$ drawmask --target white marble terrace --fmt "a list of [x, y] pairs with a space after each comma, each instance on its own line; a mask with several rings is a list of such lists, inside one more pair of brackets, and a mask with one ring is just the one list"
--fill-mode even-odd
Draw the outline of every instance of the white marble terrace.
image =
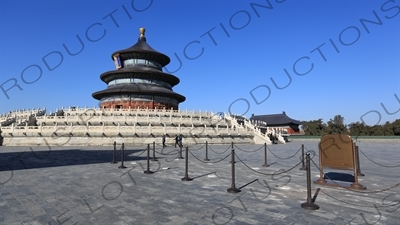
[[[55, 146], [60, 145], [75, 146], [80, 145], [89, 146], [112, 145], [114, 141], [131, 145], [156, 142], [160, 144], [163, 133], [167, 135], [167, 143], [173, 144], [175, 135], [183, 134], [183, 141], [184, 145], [209, 142], [214, 144], [239, 143], [254, 143], [258, 144], [271, 143], [268, 137], [256, 127], [257, 121], [244, 120], [240, 125], [233, 115], [203, 111], [144, 109], [116, 109], [82, 108], [68, 107], [46, 115], [46, 109], [35, 109], [14, 111], [0, 116], [3, 145], [8, 146], [29, 146], [44, 145]], [[28, 126], [27, 120], [35, 116], [37, 126]]]

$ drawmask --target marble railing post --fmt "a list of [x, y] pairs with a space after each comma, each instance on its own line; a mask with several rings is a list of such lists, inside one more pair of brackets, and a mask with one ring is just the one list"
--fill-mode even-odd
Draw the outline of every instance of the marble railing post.
[[149, 125], [149, 134], [152, 134], [152, 126], [150, 122]]

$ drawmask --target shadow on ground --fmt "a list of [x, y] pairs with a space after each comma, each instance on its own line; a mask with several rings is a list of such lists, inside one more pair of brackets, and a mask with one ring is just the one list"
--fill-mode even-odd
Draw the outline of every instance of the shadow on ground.
[[[53, 167], [79, 165], [105, 163], [110, 163], [113, 159], [113, 150], [93, 150], [71, 149], [56, 149], [42, 150], [34, 151], [31, 147], [25, 151], [11, 152], [4, 152], [0, 153], [0, 171], [20, 170]], [[124, 150], [124, 161], [131, 161], [148, 159], [144, 148], [141, 150]], [[117, 150], [115, 156], [115, 161], [121, 163], [121, 150]]]

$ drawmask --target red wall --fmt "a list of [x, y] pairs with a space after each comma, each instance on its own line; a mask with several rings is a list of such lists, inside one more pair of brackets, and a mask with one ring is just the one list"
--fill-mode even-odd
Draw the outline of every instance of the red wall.
[[144, 109], [148, 108], [149, 109], [153, 109], [158, 108], [156, 109], [161, 109], [166, 108], [164, 109], [169, 109], [173, 108], [175, 110], [179, 109], [177, 105], [167, 104], [157, 102], [141, 101], [130, 102], [128, 101], [114, 101], [112, 102], [106, 102], [101, 104], [100, 107], [101, 108], [121, 108], [128, 109], [129, 107], [132, 109], [138, 109], [136, 108]]

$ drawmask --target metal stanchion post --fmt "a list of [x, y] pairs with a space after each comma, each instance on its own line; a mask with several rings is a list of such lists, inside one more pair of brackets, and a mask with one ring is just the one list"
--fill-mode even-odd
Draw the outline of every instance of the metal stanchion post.
[[[306, 202], [301, 204], [301, 207], [305, 209], [314, 210], [318, 210], [319, 208], [320, 207], [316, 204], [314, 202], [316, 198], [316, 196], [315, 194], [315, 198], [311, 198], [311, 178], [310, 157], [310, 153], [307, 153], [306, 157], [307, 181], [307, 200]], [[316, 190], [319, 191], [319, 190], [320, 189]]]
[[[235, 157], [232, 157], [232, 160], [228, 163], [237, 163], [234, 161]], [[233, 141], [231, 144], [231, 148], [233, 152], [234, 150], [233, 145]]]
[[268, 165], [267, 160], [267, 145], [268, 144], [264, 143], [264, 154], [265, 158], [264, 156], [265, 160], [265, 161], [263, 165], [261, 166], [265, 167], [269, 167], [271, 165]]
[[178, 159], [183, 159], [182, 152], [182, 146], [178, 146], [180, 147], [179, 155]]
[[204, 161], [210, 161], [208, 158], [208, 143], [207, 140], [205, 145], [206, 149], [206, 159], [205, 157]]
[[154, 173], [154, 172], [150, 170], [150, 144], [148, 144], [147, 149], [147, 170], [143, 172], [146, 174], [150, 174]]
[[302, 168], [299, 169], [301, 170], [306, 170], [307, 169], [305, 165], [305, 164], [304, 160], [305, 162], [304, 154], [304, 145], [303, 143], [301, 147], [302, 151], [302, 157], [301, 155], [302, 164]]
[[188, 148], [186, 145], [186, 149], [185, 153], [186, 151], [185, 166], [185, 177], [181, 178], [182, 181], [191, 181], [194, 179], [190, 178], [189, 179], [188, 172]]
[[158, 161], [155, 154], [155, 141], [153, 141], [153, 157], [151, 161]]
[[126, 168], [128, 168], [124, 166], [124, 143], [122, 143], [121, 159], [121, 164], [118, 168], [122, 169]]
[[234, 149], [232, 149], [231, 153], [231, 157], [232, 173], [232, 181], [231, 188], [227, 189], [227, 192], [232, 193], [236, 193], [241, 192], [241, 190], [237, 188], [236, 189], [235, 182], [235, 161], [234, 163], [235, 159], [235, 153]]
[[366, 175], [361, 172], [359, 157], [359, 150], [358, 146], [355, 146], [356, 150], [355, 148], [357, 160], [356, 163], [357, 161], [357, 171], [356, 169], [358, 176], [364, 176]]
[[109, 163], [114, 164], [118, 162], [115, 161], [116, 147], [116, 143], [114, 140], [113, 147], [114, 145], [113, 153], [113, 157], [111, 162]]

